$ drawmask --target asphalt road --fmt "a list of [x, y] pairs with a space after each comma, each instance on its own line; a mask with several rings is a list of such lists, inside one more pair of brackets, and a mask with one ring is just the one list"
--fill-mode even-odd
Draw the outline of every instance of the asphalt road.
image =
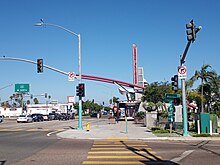
[[[66, 139], [61, 139], [56, 136], [57, 132], [77, 127], [77, 121], [70, 120], [72, 121], [53, 121], [34, 123], [16, 123], [16, 121], [6, 121], [0, 124], [0, 165], [8, 165], [12, 164], [19, 165], [36, 165], [49, 165], [47, 164], [59, 165], [66, 164], [64, 165], [95, 164], [101, 163], [104, 164], [114, 164], [118, 163], [131, 164], [174, 164], [189, 165], [187, 164], [200, 165], [219, 164], [220, 160], [220, 146], [219, 141], [154, 141], [136, 140], [130, 141], [113, 139], [111, 140], [88, 140]], [[90, 121], [95, 123], [97, 119], [89, 119]], [[101, 124], [100, 119], [98, 124]]]
[[168, 160], [171, 162], [176, 162], [177, 164], [186, 165], [192, 165], [190, 164], [197, 165], [215, 165], [219, 164], [220, 160], [220, 145], [219, 141], [147, 141], [148, 145], [152, 147], [157, 153], [157, 154], [161, 156], [163, 160]]

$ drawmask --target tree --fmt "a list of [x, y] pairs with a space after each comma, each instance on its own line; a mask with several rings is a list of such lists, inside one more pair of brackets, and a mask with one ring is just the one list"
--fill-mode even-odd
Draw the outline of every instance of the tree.
[[159, 82], [154, 82], [145, 87], [144, 94], [142, 98], [143, 106], [145, 110], [149, 111], [153, 111], [161, 109], [164, 110], [164, 98], [166, 93], [173, 93], [171, 84], [170, 84], [167, 82], [163, 82], [157, 83]]
[[39, 104], [39, 102], [37, 98], [35, 98], [33, 99], [34, 103], [35, 104]]
[[214, 70], [211, 70], [211, 66], [208, 64], [204, 64], [201, 68], [201, 70], [200, 71], [196, 70], [194, 75], [192, 76], [188, 82], [188, 86], [190, 87], [194, 86], [193, 85], [196, 80], [201, 79], [201, 97], [202, 95], [201, 104], [201, 109], [203, 113], [204, 111], [204, 84], [214, 80], [216, 75], [217, 75]]
[[113, 103], [114, 103], [118, 102], [119, 98], [115, 97], [113, 97]]
[[171, 85], [167, 82], [163, 82], [157, 83], [159, 82], [156, 82], [152, 83], [147, 86], [146, 87], [144, 91], [144, 94], [142, 98], [142, 101], [145, 102], [145, 101], [154, 103], [155, 104], [159, 102], [164, 102], [164, 97], [166, 93], [173, 93]]

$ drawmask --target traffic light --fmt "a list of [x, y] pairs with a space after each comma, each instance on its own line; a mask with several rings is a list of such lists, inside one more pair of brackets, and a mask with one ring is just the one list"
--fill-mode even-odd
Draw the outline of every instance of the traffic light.
[[173, 75], [175, 76], [171, 78], [172, 84], [172, 91], [173, 89], [176, 93], [178, 90], [178, 75]]
[[79, 86], [76, 86], [76, 96], [80, 96], [79, 91]]
[[37, 73], [42, 73], [43, 71], [43, 59], [37, 59]]
[[77, 87], [76, 85], [76, 95], [80, 97], [85, 97], [85, 84], [84, 83], [80, 83]]
[[79, 93], [81, 97], [85, 97], [85, 84], [84, 83], [80, 83], [79, 86]]
[[176, 106], [180, 105], [180, 98], [174, 98], [173, 101], [173, 105]]

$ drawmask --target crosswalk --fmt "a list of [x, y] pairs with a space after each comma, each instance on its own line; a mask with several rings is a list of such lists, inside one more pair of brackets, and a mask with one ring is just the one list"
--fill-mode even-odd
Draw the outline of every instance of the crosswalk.
[[87, 159], [86, 160], [82, 162], [82, 164], [86, 164], [95, 165], [102, 164], [106, 165], [117, 164], [124, 164], [128, 165], [133, 164], [140, 164], [155, 163], [160, 162], [162, 161], [162, 157], [157, 155], [157, 153], [152, 150], [147, 144], [146, 142], [139, 140], [129, 140], [126, 138], [119, 139], [113, 138], [114, 139], [108, 138], [110, 139], [102, 140], [95, 140], [92, 147], [88, 153]]

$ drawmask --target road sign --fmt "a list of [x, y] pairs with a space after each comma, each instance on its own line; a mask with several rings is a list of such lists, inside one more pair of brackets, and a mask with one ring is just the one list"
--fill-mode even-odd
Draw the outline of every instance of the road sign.
[[15, 84], [15, 92], [29, 92], [29, 84]]
[[74, 81], [75, 75], [75, 73], [73, 72], [68, 72], [68, 81]]
[[178, 69], [178, 79], [186, 79], [186, 72], [187, 74], [186, 66], [180, 66]]
[[69, 103], [75, 103], [75, 97], [73, 96], [67, 96], [68, 102]]
[[179, 98], [180, 98], [180, 94], [165, 94], [165, 102], [173, 101], [174, 99]]

